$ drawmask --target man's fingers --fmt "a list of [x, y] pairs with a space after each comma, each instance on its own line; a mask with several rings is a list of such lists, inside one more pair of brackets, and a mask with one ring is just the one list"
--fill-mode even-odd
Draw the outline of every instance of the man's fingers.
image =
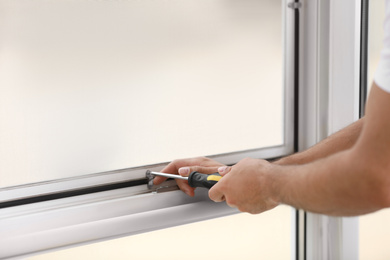
[[214, 201], [216, 202], [220, 202], [225, 201], [225, 197], [223, 193], [218, 189], [214, 188], [215, 186], [209, 190], [209, 198]]
[[[218, 172], [218, 169], [224, 167], [217, 166], [213, 167], [197, 166], [185, 166], [187, 167], [182, 167], [177, 170], [176, 168], [170, 169], [173, 167], [167, 167], [162, 170], [162, 172], [169, 173], [177, 172], [182, 176], [188, 177], [190, 173], [195, 171], [206, 174], [210, 174]], [[154, 185], [156, 185], [160, 184], [166, 180], [168, 178], [160, 176], [156, 176], [153, 181]], [[231, 169], [227, 170], [225, 174], [229, 171]]]
[[230, 171], [232, 167], [230, 166], [223, 166], [218, 168], [218, 173], [222, 176], [223, 176], [230, 172]]
[[183, 167], [178, 169], [179, 174], [183, 176], [189, 176], [190, 173], [195, 171], [206, 174], [210, 174], [218, 172], [218, 168], [220, 167], [212, 167], [196, 166], [192, 166], [190, 167]]
[[[180, 165], [184, 164], [185, 162], [192, 163], [190, 162], [194, 159], [187, 159], [185, 160], [177, 160], [173, 161], [161, 170], [161, 172], [165, 173], [176, 174], [178, 173], [178, 169], [182, 166]], [[156, 176], [153, 181], [154, 186], [155, 185], [158, 185], [165, 181], [168, 178], [160, 176]], [[180, 185], [179, 187], [181, 188]]]
[[[223, 164], [208, 158], [204, 157], [199, 157], [195, 158], [191, 158], [185, 159], [175, 160], [170, 163], [164, 168], [160, 171], [164, 173], [177, 174], [184, 176], [189, 176], [190, 172], [196, 171], [201, 173], [210, 174], [218, 172], [219, 167], [223, 166]], [[190, 196], [194, 196], [194, 191], [195, 189], [189, 186], [187, 181], [181, 180], [176, 180], [178, 185], [181, 190]], [[156, 176], [153, 181], [153, 185], [159, 185], [164, 182], [168, 178], [160, 176]]]
[[176, 181], [179, 187], [183, 192], [192, 197], [195, 195], [194, 190], [195, 192], [195, 188], [189, 186], [187, 182], [187, 181], [177, 179]]
[[232, 208], [237, 208], [235, 205], [231, 204], [230, 204], [226, 202], [227, 205]]
[[[180, 180], [178, 179], [176, 180], [177, 184], [182, 191], [188, 195], [192, 197], [194, 196], [194, 191], [195, 189], [189, 186], [187, 181], [183, 180]], [[160, 176], [156, 176], [153, 181], [154, 186], [155, 185], [158, 185], [165, 181], [167, 178]]]
[[159, 176], [155, 176], [153, 180], [153, 184], [156, 185], [158, 185], [164, 182], [167, 178], [165, 177]]

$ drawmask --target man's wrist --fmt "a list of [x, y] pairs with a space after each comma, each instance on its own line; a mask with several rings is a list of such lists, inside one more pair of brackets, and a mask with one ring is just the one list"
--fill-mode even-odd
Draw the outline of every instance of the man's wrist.
[[291, 161], [293, 161], [289, 158], [292, 156], [286, 156], [288, 157], [284, 157], [274, 161], [271, 163], [282, 166], [284, 165], [288, 165], [292, 164]]
[[271, 163], [278, 165], [284, 166], [295, 165], [300, 165], [308, 163], [312, 161], [313, 159], [309, 158], [307, 153], [296, 153], [279, 159]]
[[278, 160], [277, 164], [276, 161], [271, 167], [270, 176], [272, 179], [271, 184], [272, 182], [272, 186], [271, 191], [272, 191], [271, 196], [272, 200], [276, 202], [278, 204], [285, 204], [285, 202], [284, 198], [288, 189], [287, 185], [289, 184], [288, 177], [289, 179], [289, 175], [286, 171], [287, 166], [282, 166], [284, 165], [278, 163], [285, 163], [282, 161]]

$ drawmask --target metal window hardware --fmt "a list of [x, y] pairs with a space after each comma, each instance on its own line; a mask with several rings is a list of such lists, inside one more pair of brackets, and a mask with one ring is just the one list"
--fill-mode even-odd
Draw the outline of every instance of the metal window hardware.
[[298, 9], [302, 7], [302, 3], [300, 2], [290, 2], [289, 4], [288, 2], [288, 7], [294, 9]]

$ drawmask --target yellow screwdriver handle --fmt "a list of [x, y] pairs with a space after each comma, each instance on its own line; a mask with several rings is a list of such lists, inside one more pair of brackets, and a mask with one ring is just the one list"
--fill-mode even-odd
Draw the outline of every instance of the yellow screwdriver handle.
[[215, 185], [222, 177], [219, 173], [207, 174], [205, 174], [194, 171], [195, 172], [191, 172], [188, 178], [188, 182], [191, 187], [203, 187], [209, 189]]

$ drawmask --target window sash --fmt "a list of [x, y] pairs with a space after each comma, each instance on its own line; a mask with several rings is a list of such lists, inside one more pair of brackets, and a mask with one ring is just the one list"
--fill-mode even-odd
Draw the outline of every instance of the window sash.
[[[191, 198], [179, 191], [171, 191], [176, 188], [174, 182], [161, 184], [161, 188], [152, 192], [144, 185], [100, 192], [0, 209], [0, 258], [23, 256], [57, 248], [70, 246], [146, 232], [169, 227], [238, 213], [238, 211], [229, 207], [224, 203], [215, 203], [209, 200], [207, 190], [198, 189], [195, 197]], [[226, 164], [233, 164], [246, 157], [270, 159], [291, 154], [294, 150], [294, 54], [294, 10], [287, 7], [287, 0], [283, 0], [283, 19], [284, 75], [284, 145], [210, 156], [209, 157]], [[57, 180], [10, 187], [0, 189], [0, 203], [66, 191], [145, 178], [146, 170], [160, 171], [167, 163], [158, 164], [113, 171]]]

